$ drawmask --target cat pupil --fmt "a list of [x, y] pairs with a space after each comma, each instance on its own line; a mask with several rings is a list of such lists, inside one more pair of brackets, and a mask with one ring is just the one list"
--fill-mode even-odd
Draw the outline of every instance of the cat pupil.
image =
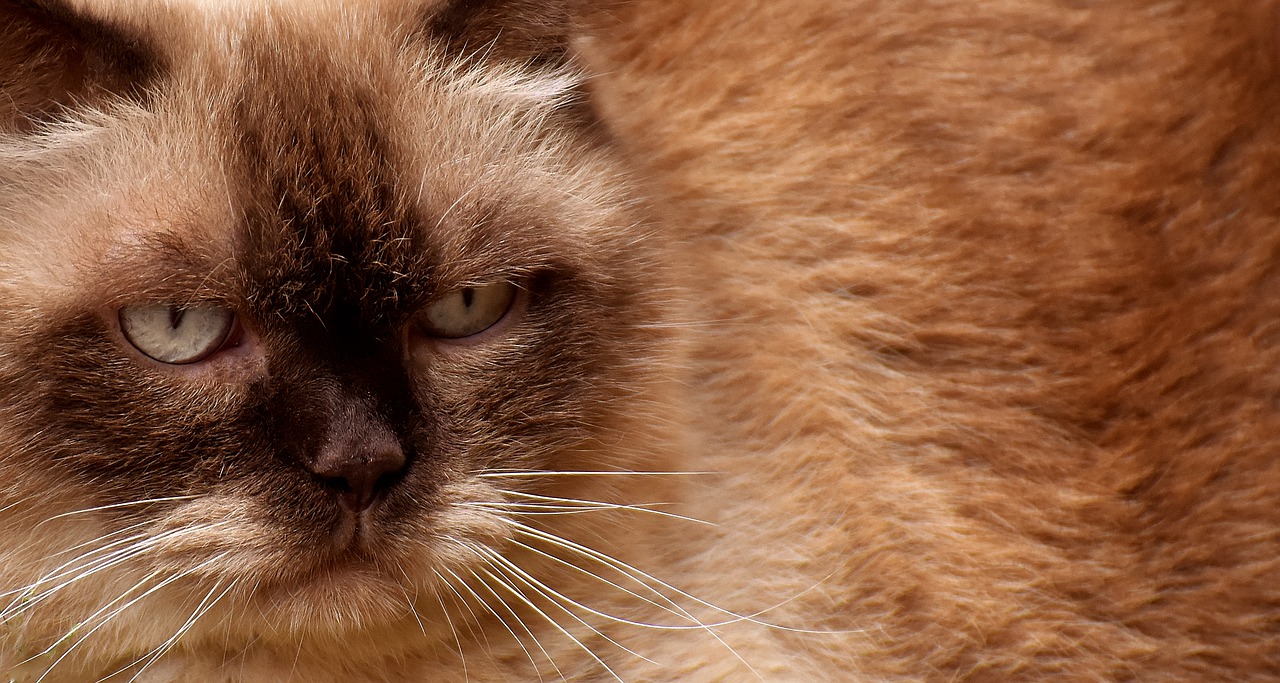
[[472, 306], [474, 298], [474, 288], [468, 287], [462, 290], [461, 294], [465, 308], [469, 308]]
[[170, 325], [172, 330], [177, 331], [181, 325], [187, 309], [176, 307], [170, 307], [169, 310]]

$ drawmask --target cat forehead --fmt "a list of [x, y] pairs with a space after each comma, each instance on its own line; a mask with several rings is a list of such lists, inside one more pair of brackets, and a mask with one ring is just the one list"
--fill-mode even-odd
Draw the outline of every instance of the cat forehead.
[[[313, 231], [351, 230], [380, 232], [406, 210], [410, 200], [427, 210], [435, 194], [424, 190], [439, 187], [442, 195], [457, 194], [446, 186], [464, 184], [477, 167], [467, 161], [485, 162], [478, 139], [467, 146], [468, 155], [442, 150], [444, 139], [457, 139], [477, 127], [472, 108], [454, 101], [467, 98], [461, 88], [442, 87], [450, 78], [441, 56], [432, 54], [428, 45], [411, 46], [368, 27], [369, 19], [346, 18], [340, 29], [317, 30], [313, 21], [301, 25], [263, 11], [258, 22], [238, 27], [235, 34], [217, 40], [224, 63], [208, 69], [213, 75], [203, 88], [188, 94], [197, 113], [207, 100], [215, 138], [239, 199], [262, 204], [282, 222]], [[422, 190], [407, 198], [404, 189], [411, 186]]]
[[240, 265], [264, 306], [277, 310], [313, 306], [312, 300], [401, 296], [400, 288], [413, 286], [412, 276], [425, 273], [421, 262], [423, 219], [431, 209], [404, 196], [402, 178], [414, 175], [412, 155], [396, 151], [396, 140], [402, 136], [397, 109], [399, 82], [390, 66], [370, 64], [379, 57], [367, 52], [342, 65], [319, 45], [276, 32], [271, 42], [257, 38], [240, 43], [229, 103], [218, 111], [223, 157], [238, 217], [233, 236]]
[[[65, 193], [80, 198], [55, 214], [43, 212], [37, 241], [62, 241], [81, 253], [57, 260], [87, 273], [77, 280], [109, 298], [230, 289], [293, 293], [292, 299], [327, 297], [367, 298], [372, 292], [398, 299], [427, 280], [444, 285], [531, 271], [559, 262], [590, 259], [601, 234], [602, 207], [617, 204], [611, 166], [546, 122], [577, 82], [573, 72], [525, 64], [469, 62], [397, 22], [396, 15], [325, 3], [296, 12], [287, 5], [214, 7], [172, 25], [164, 73], [153, 85], [147, 108], [115, 112], [66, 144], [64, 157], [91, 159], [92, 171], [69, 174]], [[71, 279], [53, 271], [45, 278], [53, 289]]]
[[313, 271], [377, 270], [388, 279], [401, 280], [432, 262], [446, 269], [459, 266], [455, 280], [506, 267], [537, 267], [557, 237], [551, 227], [564, 213], [555, 196], [571, 197], [555, 185], [564, 154], [529, 124], [538, 109], [565, 87], [566, 75], [522, 73], [514, 68], [479, 72], [463, 66], [428, 43], [378, 32], [372, 18], [352, 19], [344, 30], [297, 23], [266, 13], [215, 40], [209, 54], [193, 59], [172, 95], [170, 133], [209, 139], [194, 146], [190, 165], [218, 164], [227, 184], [227, 235], [250, 269], [278, 280], [288, 265]]

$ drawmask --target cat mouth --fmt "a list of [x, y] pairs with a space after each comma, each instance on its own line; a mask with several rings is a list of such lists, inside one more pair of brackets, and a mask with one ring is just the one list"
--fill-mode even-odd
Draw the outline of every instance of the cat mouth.
[[350, 505], [344, 500], [333, 506], [327, 521], [317, 530], [318, 550], [321, 563], [332, 562], [366, 566], [383, 564], [400, 556], [406, 545], [407, 527], [416, 527], [423, 517], [434, 517], [435, 506], [406, 496], [394, 490], [383, 490], [373, 495], [361, 505]]
[[344, 510], [331, 532], [331, 541], [335, 550], [340, 553], [365, 544], [369, 534], [368, 522], [363, 519], [364, 513], [352, 514]]
[[[314, 617], [314, 605], [323, 604], [335, 608], [351, 617], [350, 624], [358, 617], [368, 623], [381, 620], [379, 606], [385, 598], [394, 603], [404, 589], [404, 579], [383, 562], [354, 549], [330, 554], [315, 563], [297, 562], [291, 573], [256, 581], [248, 601], [276, 616], [306, 613]], [[343, 620], [323, 619], [310, 625], [317, 627], [340, 627]], [[389, 609], [383, 617], [394, 615], [397, 609]]]
[[[339, 584], [352, 588], [368, 583], [377, 583], [387, 579], [385, 573], [388, 567], [396, 562], [395, 544], [365, 515], [343, 514], [315, 546], [277, 559], [278, 583], [277, 588], [287, 593], [311, 589], [325, 590]], [[276, 581], [265, 581], [264, 589], [270, 584]]]
[[325, 535], [325, 557], [341, 562], [367, 563], [384, 554], [388, 544], [385, 531], [374, 506], [356, 511], [343, 506], [339, 511]]
[[[386, 527], [391, 524], [396, 512], [388, 507], [395, 507], [389, 499], [393, 497], [393, 491], [404, 477], [402, 456], [398, 456], [400, 471], [388, 472], [372, 471], [363, 481], [351, 474], [350, 467], [343, 477], [322, 479], [322, 486], [327, 490], [336, 511], [327, 534], [330, 547], [338, 553], [353, 552], [368, 554], [377, 552], [380, 546], [384, 546]], [[362, 463], [361, 469], [370, 468], [369, 463]]]

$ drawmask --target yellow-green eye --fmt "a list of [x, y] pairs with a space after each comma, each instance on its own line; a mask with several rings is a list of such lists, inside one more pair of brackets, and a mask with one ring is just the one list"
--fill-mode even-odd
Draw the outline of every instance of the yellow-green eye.
[[489, 328], [502, 319], [510, 308], [516, 296], [517, 288], [511, 282], [500, 282], [479, 286], [465, 287], [452, 291], [428, 306], [423, 317], [423, 329], [426, 334], [437, 338], [456, 339], [478, 334]]
[[142, 353], [159, 362], [170, 364], [186, 364], [200, 361], [218, 351], [228, 339], [235, 325], [235, 315], [230, 309], [211, 304], [199, 304], [188, 306], [179, 306], [167, 304], [143, 304], [121, 308], [119, 315], [121, 329], [130, 343]]

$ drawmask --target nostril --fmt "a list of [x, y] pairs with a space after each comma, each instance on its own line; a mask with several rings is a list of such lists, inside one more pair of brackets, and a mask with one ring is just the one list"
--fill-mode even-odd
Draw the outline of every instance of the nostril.
[[321, 453], [310, 469], [324, 487], [334, 492], [343, 506], [354, 513], [362, 512], [378, 502], [399, 479], [407, 461], [399, 444], [384, 444], [375, 449], [367, 447], [375, 444], [360, 444], [355, 447], [328, 449]]
[[299, 442], [306, 450], [299, 454], [299, 462], [322, 488], [326, 489], [351, 513], [360, 514], [377, 504], [402, 477], [407, 465], [407, 458], [398, 433], [371, 403], [351, 397], [346, 390], [333, 389], [317, 398], [320, 411], [316, 433], [305, 435]]

